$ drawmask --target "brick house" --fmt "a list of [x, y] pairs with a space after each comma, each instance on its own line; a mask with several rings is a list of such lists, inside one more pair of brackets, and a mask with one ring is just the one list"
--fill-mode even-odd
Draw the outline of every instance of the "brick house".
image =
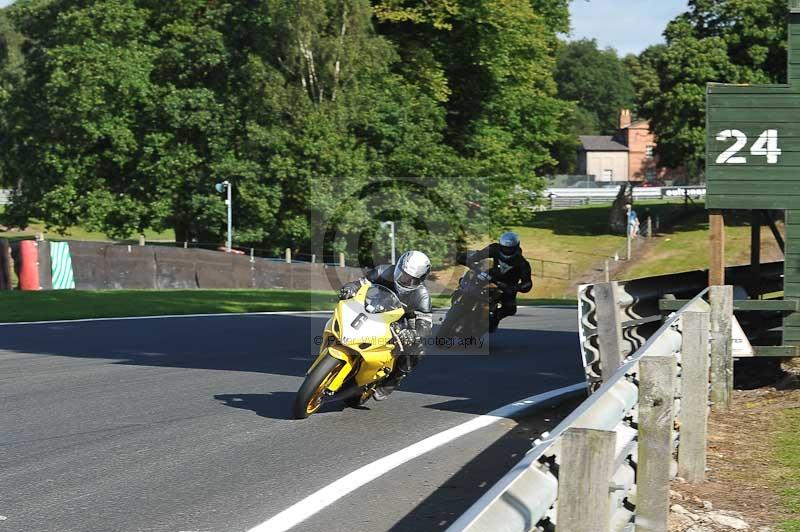
[[649, 122], [645, 120], [633, 121], [630, 110], [622, 109], [620, 116], [619, 130], [612, 136], [580, 136], [581, 145], [578, 150], [578, 173], [595, 176], [595, 182], [614, 182], [627, 181], [640, 183], [669, 180], [680, 180], [686, 177], [685, 169], [672, 169], [660, 166], [654, 152], [656, 144], [655, 134], [651, 131]]

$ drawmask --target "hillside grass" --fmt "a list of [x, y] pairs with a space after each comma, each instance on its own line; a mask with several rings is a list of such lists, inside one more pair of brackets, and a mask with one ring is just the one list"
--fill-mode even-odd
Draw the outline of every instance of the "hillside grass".
[[[615, 254], [623, 260], [626, 252], [626, 236], [610, 234], [608, 224], [611, 208], [610, 204], [533, 213], [524, 224], [509, 228], [519, 233], [525, 256], [530, 260], [534, 275], [534, 291], [527, 296], [537, 299], [548, 298], [575, 298], [576, 285], [596, 280], [602, 274], [605, 261], [609, 260], [613, 268]], [[707, 246], [707, 223], [701, 223], [707, 216], [703, 203], [689, 206], [688, 221], [675, 227], [670, 233], [657, 240], [656, 248], [667, 243], [677, 234], [698, 245], [687, 248], [672, 246], [663, 254], [652, 257], [635, 255], [631, 267], [643, 266], [640, 271], [625, 272], [625, 277], [676, 272], [686, 267], [693, 269], [699, 265], [706, 267], [708, 253], [702, 249], [702, 241]], [[671, 216], [684, 210], [683, 200], [637, 202], [634, 207], [643, 223], [647, 215], [665, 220]], [[464, 267], [458, 266], [437, 272], [441, 280], [451, 286]], [[471, 248], [477, 249], [493, 242], [492, 237], [472, 243]], [[738, 238], [728, 243], [734, 249], [745, 249]], [[745, 233], [750, 229], [742, 228]]]
[[[674, 227], [671, 231], [661, 234], [629, 265], [623, 268], [617, 276], [622, 279], [631, 279], [659, 275], [676, 272], [708, 269], [710, 257], [709, 244], [708, 215], [704, 212], [691, 214]], [[749, 213], [733, 213], [726, 216], [726, 265], [731, 266], [750, 263], [750, 242], [751, 234]], [[781, 259], [782, 255], [769, 228], [762, 226], [762, 263]]]

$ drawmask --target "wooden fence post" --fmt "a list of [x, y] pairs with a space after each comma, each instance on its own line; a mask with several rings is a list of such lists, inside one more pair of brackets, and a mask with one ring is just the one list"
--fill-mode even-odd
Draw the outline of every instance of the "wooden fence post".
[[292, 260], [291, 250], [290, 248], [286, 248], [285, 251], [285, 259], [286, 263], [291, 264]]
[[680, 442], [678, 457], [678, 474], [689, 482], [698, 483], [705, 480], [707, 444], [707, 429], [709, 386], [709, 333], [710, 323], [709, 314], [705, 312], [686, 312], [682, 318], [681, 381]]
[[602, 378], [604, 382], [621, 366], [623, 360], [622, 345], [622, 331], [619, 304], [619, 287], [617, 282], [597, 283], [594, 288], [596, 308], [597, 328], [601, 366]]
[[662, 532], [668, 530], [669, 508], [669, 485], [673, 451], [672, 446], [672, 435], [674, 424], [674, 401], [676, 384], [676, 360], [673, 355], [661, 356], [644, 356], [639, 363], [640, 386], [639, 391], [637, 488], [635, 521], [637, 532]]
[[339, 255], [339, 265], [340, 267], [344, 267], [346, 266], [345, 259], [345, 254], [340, 252]]
[[711, 286], [710, 291], [711, 317], [711, 400], [715, 408], [720, 407], [729, 408], [733, 386], [732, 326], [733, 310], [733, 286]]
[[615, 461], [616, 433], [611, 431], [571, 428], [564, 433], [561, 445], [561, 464], [559, 470], [557, 517], [556, 532], [608, 532], [610, 528], [611, 513], [610, 504], [610, 487]]

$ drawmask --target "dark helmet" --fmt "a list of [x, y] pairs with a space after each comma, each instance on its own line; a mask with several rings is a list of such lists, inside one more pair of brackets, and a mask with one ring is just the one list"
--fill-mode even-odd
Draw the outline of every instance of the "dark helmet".
[[521, 253], [520, 240], [518, 234], [514, 232], [505, 232], [500, 237], [498, 241], [500, 248], [500, 253], [502, 257], [508, 260], [513, 259]]
[[402, 293], [410, 292], [420, 287], [431, 271], [431, 264], [429, 259], [424, 253], [417, 251], [410, 251], [403, 254], [398, 261], [394, 271], [394, 279], [397, 290]]

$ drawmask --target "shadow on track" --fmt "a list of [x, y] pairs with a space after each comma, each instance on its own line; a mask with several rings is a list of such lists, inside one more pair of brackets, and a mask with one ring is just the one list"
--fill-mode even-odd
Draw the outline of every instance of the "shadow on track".
[[[4, 327], [0, 331], [0, 351], [92, 359], [101, 363], [256, 373], [302, 378], [319, 350], [312, 340], [321, 331], [327, 318], [304, 315], [237, 316], [48, 324]], [[446, 349], [431, 349], [418, 368], [403, 384], [402, 391], [437, 396], [450, 399], [430, 408], [478, 414], [520, 399], [519, 389], [533, 394], [574, 383], [582, 375], [576, 332], [544, 330], [535, 320], [531, 320], [530, 330], [501, 328], [496, 335], [489, 337], [484, 350]], [[240, 393], [235, 389], [220, 390], [215, 398], [227, 406], [250, 410], [265, 418], [288, 419], [295, 390], [292, 385], [270, 386], [265, 379], [265, 395]], [[333, 403], [323, 410], [342, 410], [342, 403]], [[572, 323], [573, 314], [563, 310], [565, 323]], [[508, 326], [518, 326], [522, 323], [511, 319]]]

